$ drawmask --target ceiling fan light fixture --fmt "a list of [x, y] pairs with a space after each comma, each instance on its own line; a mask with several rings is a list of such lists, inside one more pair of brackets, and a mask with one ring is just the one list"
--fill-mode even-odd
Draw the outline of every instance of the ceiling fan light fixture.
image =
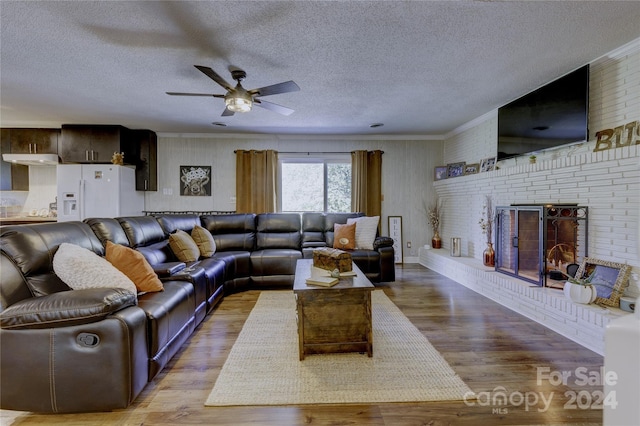
[[225, 102], [227, 109], [235, 113], [238, 112], [247, 112], [251, 111], [253, 103], [251, 96], [245, 93], [235, 93], [229, 95], [225, 97]]

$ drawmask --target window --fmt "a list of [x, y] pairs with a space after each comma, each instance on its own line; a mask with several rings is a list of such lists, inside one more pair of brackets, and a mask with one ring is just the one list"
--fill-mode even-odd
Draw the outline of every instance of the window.
[[347, 154], [324, 155], [320, 154], [302, 157], [298, 154], [279, 154], [280, 177], [278, 203], [280, 211], [287, 212], [319, 211], [332, 212], [351, 212], [351, 157]]

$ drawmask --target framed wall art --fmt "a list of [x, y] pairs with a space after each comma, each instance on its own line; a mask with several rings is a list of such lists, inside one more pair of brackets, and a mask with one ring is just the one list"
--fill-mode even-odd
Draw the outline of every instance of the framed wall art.
[[186, 196], [207, 196], [211, 195], [211, 166], [180, 166], [180, 179], [181, 195]]
[[436, 181], [440, 180], [448, 178], [447, 177], [447, 166], [436, 166], [434, 170], [434, 180]]
[[464, 162], [460, 162], [456, 163], [451, 163], [447, 165], [447, 178], [457, 177], [465, 175], [464, 174], [464, 168], [466, 163]]
[[480, 168], [480, 164], [479, 163], [476, 163], [472, 164], [466, 164], [464, 169], [464, 173], [465, 175], [476, 174], [479, 172]]
[[486, 158], [481, 161], [480, 171], [483, 172], [493, 171], [495, 168], [496, 161], [496, 157], [489, 157], [491, 158]]
[[402, 216], [388, 216], [388, 222], [389, 236], [393, 239], [394, 243], [393, 245], [394, 251], [394, 264], [403, 263], [403, 253], [402, 249], [403, 245], [402, 240]]

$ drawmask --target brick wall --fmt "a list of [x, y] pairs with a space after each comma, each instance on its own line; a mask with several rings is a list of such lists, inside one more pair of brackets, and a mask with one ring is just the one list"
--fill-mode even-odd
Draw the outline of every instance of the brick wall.
[[[514, 204], [575, 203], [589, 207], [589, 240], [588, 255], [599, 259], [627, 263], [633, 267], [627, 295], [640, 296], [640, 144], [593, 153], [597, 131], [616, 127], [640, 119], [640, 39], [629, 44], [591, 63], [590, 83], [589, 142], [541, 152], [535, 164], [530, 164], [527, 156], [498, 162], [499, 170], [434, 182], [437, 195], [443, 199], [445, 216], [442, 221], [443, 247], [448, 250], [451, 237], [462, 237], [462, 254], [479, 260], [486, 245], [478, 222], [482, 216], [485, 194], [492, 195], [494, 206]], [[444, 164], [463, 161], [474, 163], [491, 156], [497, 151], [497, 116], [494, 112], [454, 132], [444, 141]], [[637, 134], [633, 143], [640, 142]]]

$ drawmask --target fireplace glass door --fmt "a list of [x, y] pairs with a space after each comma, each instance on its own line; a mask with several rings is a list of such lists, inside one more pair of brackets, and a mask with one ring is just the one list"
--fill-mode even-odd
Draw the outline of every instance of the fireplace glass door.
[[542, 286], [542, 273], [541, 255], [543, 248], [542, 233], [542, 207], [510, 207], [497, 207], [496, 264], [496, 270]]

